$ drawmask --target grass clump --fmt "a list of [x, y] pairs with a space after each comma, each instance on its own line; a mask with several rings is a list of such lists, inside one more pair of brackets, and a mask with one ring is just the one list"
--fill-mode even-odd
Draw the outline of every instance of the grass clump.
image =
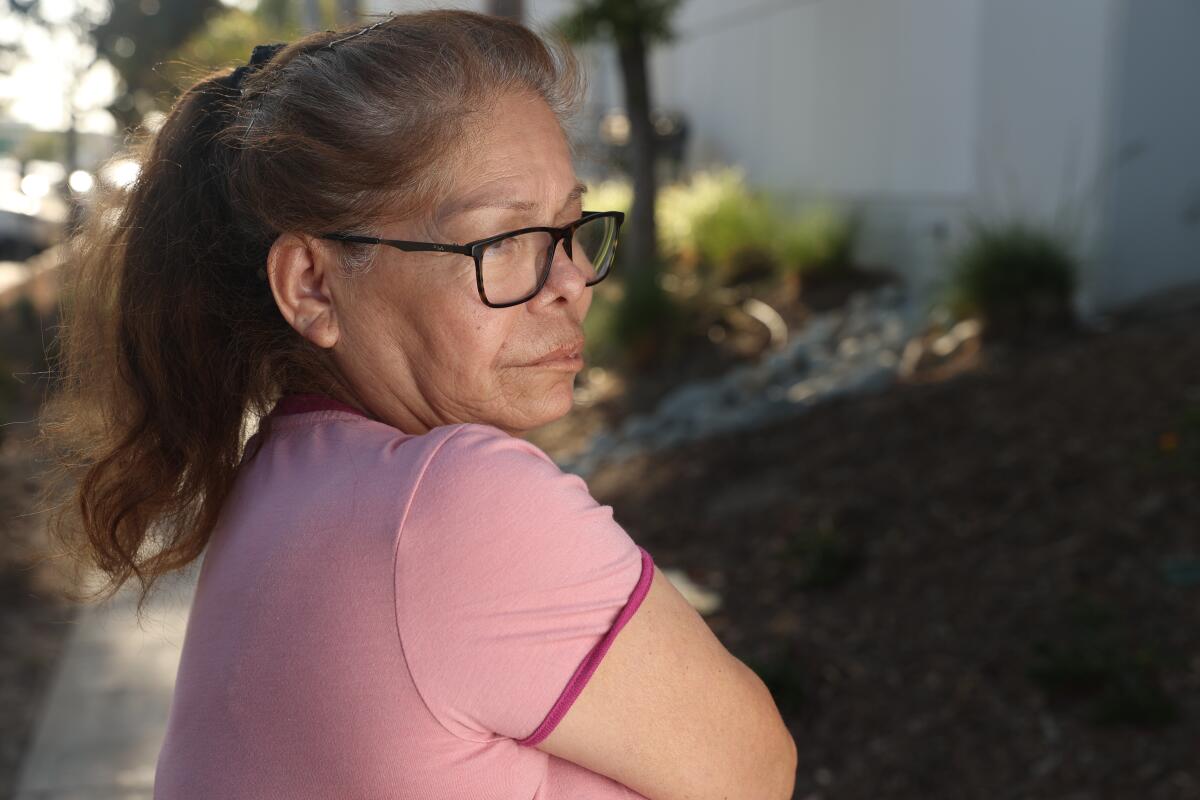
[[1069, 247], [1052, 233], [1024, 222], [991, 224], [971, 222], [971, 233], [967, 243], [954, 259], [947, 304], [957, 318], [980, 317], [991, 338], [1022, 339], [1040, 330], [1068, 327], [1073, 324], [1072, 297], [1078, 280], [1079, 266]]

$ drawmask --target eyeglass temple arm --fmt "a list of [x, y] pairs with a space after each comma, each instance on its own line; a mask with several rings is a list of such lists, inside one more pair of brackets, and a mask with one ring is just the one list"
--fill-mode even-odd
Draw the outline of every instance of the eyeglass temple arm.
[[472, 250], [468, 246], [385, 239], [344, 233], [330, 233], [322, 235], [318, 238], [355, 243], [370, 244], [382, 244], [406, 251], [426, 251], [449, 252], [472, 255]]

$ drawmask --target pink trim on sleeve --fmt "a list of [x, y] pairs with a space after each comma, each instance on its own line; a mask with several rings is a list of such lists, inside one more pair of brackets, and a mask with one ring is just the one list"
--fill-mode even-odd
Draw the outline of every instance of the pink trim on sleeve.
[[641, 553], [642, 569], [641, 575], [626, 604], [605, 636], [598, 642], [579, 666], [546, 717], [533, 733], [524, 739], [516, 741], [518, 745], [533, 746], [544, 740], [565, 715], [596, 669], [617, 635], [638, 608], [648, 591], [653, 577], [653, 562], [649, 553], [642, 546], [637, 546]]

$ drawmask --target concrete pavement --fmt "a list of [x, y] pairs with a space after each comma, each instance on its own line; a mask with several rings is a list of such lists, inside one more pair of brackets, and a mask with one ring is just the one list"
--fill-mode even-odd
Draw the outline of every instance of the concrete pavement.
[[[81, 610], [56, 669], [34, 735], [19, 772], [15, 800], [152, 800], [155, 765], [164, 734], [192, 596], [202, 559], [183, 572], [162, 580], [139, 628], [134, 613], [136, 593], [130, 584], [108, 601]], [[681, 570], [665, 569], [664, 574], [702, 614], [710, 614], [721, 605], [720, 595], [695, 586]]]
[[196, 575], [200, 560], [183, 573], [165, 579], [154, 589], [158, 597], [147, 606], [141, 628], [134, 617], [135, 587], [128, 584], [109, 601], [81, 609], [55, 671], [35, 731], [17, 777], [15, 800], [149, 800], [153, 794], [154, 768], [165, 730]]

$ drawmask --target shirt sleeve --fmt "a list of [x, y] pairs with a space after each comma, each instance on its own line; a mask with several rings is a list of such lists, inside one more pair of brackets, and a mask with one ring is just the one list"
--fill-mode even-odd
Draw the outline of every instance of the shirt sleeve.
[[469, 741], [488, 741], [505, 736], [529, 747], [543, 740], [563, 717], [646, 594], [653, 575], [653, 560], [614, 519], [612, 506], [598, 504], [580, 476], [562, 471], [539, 447], [489, 425], [470, 423], [457, 426], [437, 447], [419, 477], [401, 527], [395, 567], [397, 621], [402, 648], [412, 679], [427, 708], [450, 733]]

